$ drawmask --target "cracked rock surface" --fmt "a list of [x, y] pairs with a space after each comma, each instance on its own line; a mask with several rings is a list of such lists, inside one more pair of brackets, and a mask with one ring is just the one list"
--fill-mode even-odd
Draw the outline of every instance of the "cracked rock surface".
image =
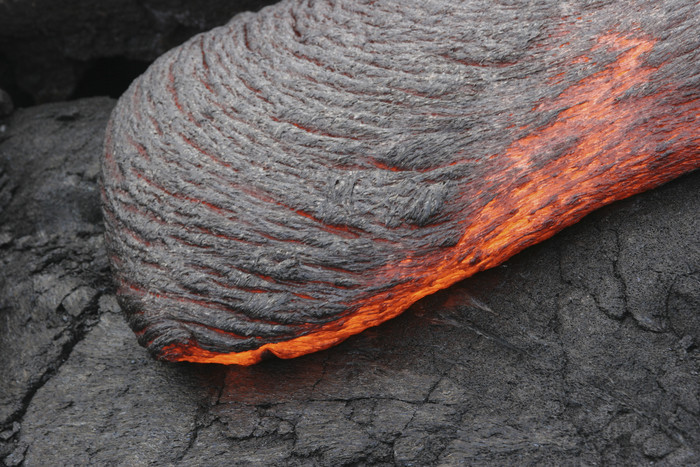
[[333, 349], [289, 361], [273, 360], [251, 367], [162, 363], [148, 357], [124, 322], [111, 289], [103, 243], [96, 175], [104, 127], [114, 100], [91, 99], [20, 110], [0, 124], [0, 460], [6, 465], [96, 464], [101, 465], [362, 465], [625, 464], [690, 465], [700, 463], [700, 227], [700, 173], [691, 174], [661, 188], [602, 209], [548, 241], [527, 250], [502, 265], [419, 302], [400, 317], [350, 339]]
[[100, 210], [97, 203], [100, 141], [113, 102], [108, 99], [93, 99], [69, 104], [50, 105], [16, 112], [12, 118], [0, 124], [0, 277], [0, 425], [5, 426], [11, 421], [20, 420], [32, 396], [56, 371], [75, 345], [98, 318], [98, 301], [106, 286], [108, 267], [104, 252]]

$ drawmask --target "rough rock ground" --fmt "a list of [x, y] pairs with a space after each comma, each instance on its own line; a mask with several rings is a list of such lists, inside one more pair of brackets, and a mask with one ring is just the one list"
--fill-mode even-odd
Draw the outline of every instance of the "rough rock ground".
[[124, 322], [110, 286], [102, 236], [97, 181], [100, 147], [106, 121], [114, 100], [91, 99], [19, 110], [0, 124], [0, 459], [7, 465], [95, 464], [100, 465], [363, 465], [625, 464], [700, 465], [700, 218], [700, 173], [691, 174], [658, 189], [602, 209], [557, 236], [518, 255], [505, 264], [420, 302], [398, 318], [354, 337], [333, 349], [290, 361], [271, 360], [250, 368], [162, 363], [148, 357]]

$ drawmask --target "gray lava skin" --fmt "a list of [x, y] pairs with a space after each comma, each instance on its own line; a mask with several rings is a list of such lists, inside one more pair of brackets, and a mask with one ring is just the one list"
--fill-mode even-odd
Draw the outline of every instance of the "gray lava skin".
[[524, 248], [545, 239], [599, 207], [656, 186], [700, 166], [700, 38], [700, 5], [689, 1], [512, 2], [384, 1], [285, 1], [254, 14], [240, 14], [224, 26], [195, 37], [158, 59], [121, 97], [108, 126], [103, 162], [103, 199], [107, 241], [120, 303], [141, 343], [162, 359], [251, 365], [270, 353], [287, 359], [325, 348], [397, 315], [420, 298], [503, 261]]

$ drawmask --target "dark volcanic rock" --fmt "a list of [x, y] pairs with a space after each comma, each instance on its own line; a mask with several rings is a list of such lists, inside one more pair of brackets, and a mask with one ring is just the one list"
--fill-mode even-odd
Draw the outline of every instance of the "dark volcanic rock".
[[0, 89], [0, 118], [6, 117], [10, 115], [14, 109], [13, 103], [10, 95], [2, 89]]
[[74, 344], [81, 338], [88, 323], [97, 317], [99, 297], [105, 287], [108, 268], [104, 252], [97, 180], [102, 137], [108, 116], [114, 102], [108, 99], [94, 99], [17, 111], [7, 122], [0, 122], [0, 426], [4, 427], [21, 418], [28, 400], [65, 358]]
[[381, 465], [622, 464], [690, 465], [700, 463], [700, 351], [700, 286], [699, 223], [700, 173], [691, 174], [661, 188], [602, 209], [548, 241], [522, 252], [505, 264], [422, 301], [400, 317], [354, 337], [329, 350], [289, 361], [271, 360], [250, 368], [162, 363], [149, 358], [121, 318], [106, 275], [95, 176], [101, 138], [112, 101], [97, 99], [17, 111], [0, 134], [0, 200], [2, 224], [0, 232], [0, 402], [1, 406], [0, 452], [6, 465], [115, 464], [229, 465], [234, 464], [303, 465], [377, 464]]
[[150, 62], [166, 51], [197, 33], [224, 23], [238, 12], [257, 9], [274, 2], [270, 0], [209, 0], [205, 2], [192, 2], [181, 0], [108, 0], [97, 2], [87, 2], [83, 0], [7, 0], [0, 3], [0, 86], [3, 79], [16, 86], [39, 102], [44, 102], [65, 99], [73, 94], [85, 76], [100, 72], [100, 68], [110, 68], [101, 78], [113, 80], [118, 73], [130, 72], [126, 68], [139, 68], [138, 62]]

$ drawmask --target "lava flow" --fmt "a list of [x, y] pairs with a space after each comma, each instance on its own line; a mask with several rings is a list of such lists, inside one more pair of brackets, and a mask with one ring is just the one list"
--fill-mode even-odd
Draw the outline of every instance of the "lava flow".
[[[504, 261], [525, 248], [546, 239], [599, 207], [655, 187], [700, 167], [700, 92], [697, 88], [700, 66], [641, 30], [624, 33], [606, 30], [590, 38], [578, 37], [588, 18], [573, 18], [517, 60], [477, 61], [454, 55], [454, 45], [437, 54], [427, 54], [421, 71], [397, 54], [394, 70], [371, 66], [378, 58], [369, 57], [362, 76], [337, 70], [348, 64], [317, 47], [301, 53], [274, 43], [283, 52], [256, 49], [256, 40], [265, 40], [265, 13], [229, 23], [231, 50], [218, 46], [216, 35], [197, 37], [160, 61], [122, 99], [110, 126], [104, 161], [107, 238], [122, 305], [141, 343], [164, 360], [250, 365], [269, 354], [288, 359], [331, 347], [352, 335], [397, 316], [417, 300]], [[260, 54], [291, 53], [288, 74], [305, 76], [307, 89], [300, 92], [295, 85], [279, 90], [256, 57]], [[223, 81], [211, 70], [217, 64], [235, 67]], [[328, 119], [318, 112], [328, 101], [335, 104]]]

